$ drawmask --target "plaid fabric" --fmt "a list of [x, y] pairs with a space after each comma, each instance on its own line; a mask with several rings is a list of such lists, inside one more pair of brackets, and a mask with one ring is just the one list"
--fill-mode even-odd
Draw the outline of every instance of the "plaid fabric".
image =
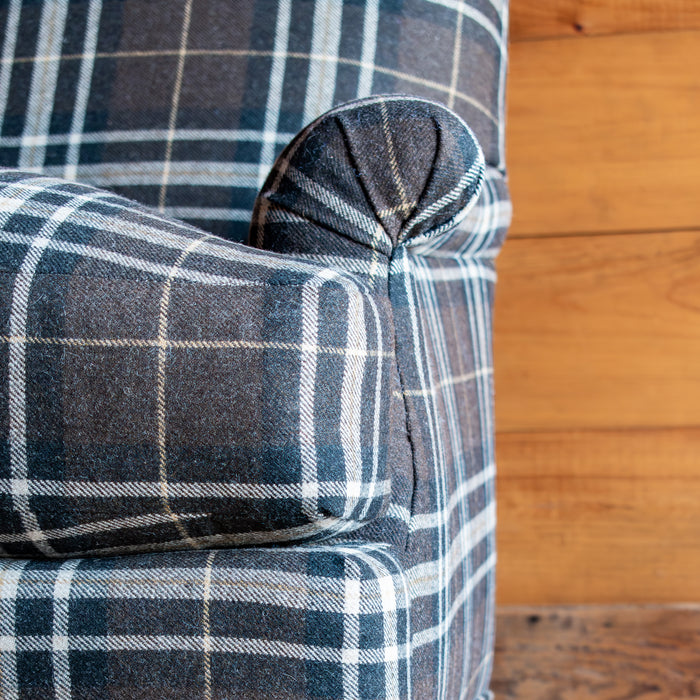
[[307, 127], [283, 152], [270, 174], [256, 203], [249, 242], [268, 250], [322, 255], [334, 252], [357, 263], [350, 268], [356, 271], [361, 260], [365, 261], [364, 271], [372, 278], [379, 278], [396, 246], [414, 238], [436, 237], [453, 228], [468, 214], [481, 187], [485, 168], [483, 154], [472, 132], [456, 115], [433, 103], [403, 96], [371, 97], [334, 109]]
[[[493, 646], [494, 524], [490, 333], [493, 262], [510, 215], [501, 173], [487, 168], [472, 133], [443, 107], [413, 98], [372, 98], [335, 110], [300, 134], [278, 160], [258, 201], [250, 238], [272, 248], [294, 250], [293, 256], [257, 250], [209, 236], [103, 191], [25, 174], [4, 172], [0, 205], [4, 335], [5, 442], [0, 523], [5, 553], [44, 556], [205, 547], [308, 537], [333, 537], [325, 544], [142, 554], [128, 557], [56, 560], [8, 559], [0, 568], [0, 679], [5, 697], [109, 698], [486, 698]], [[248, 452], [222, 451], [221, 436], [246, 440]], [[269, 449], [286, 436], [296, 459]], [[254, 398], [239, 412], [232, 397], [251, 389]], [[347, 467], [359, 459], [364, 480], [352, 479]], [[335, 505], [340, 515], [317, 519]]]
[[[410, 600], [412, 698], [474, 698], [486, 693], [493, 650], [495, 526], [491, 335], [491, 312], [495, 274], [493, 264], [511, 217], [507, 189], [500, 171], [484, 167], [483, 158], [470, 131], [455, 116], [436, 106], [416, 100], [378, 98], [365, 101], [362, 109], [341, 107], [315, 123], [283, 152], [258, 199], [251, 228], [251, 240], [267, 248], [326, 263], [334, 269], [351, 271], [373, 288], [386, 288], [391, 302], [396, 338], [396, 353], [413, 477], [411, 497], [407, 511], [395, 497], [386, 517], [357, 533], [400, 546]], [[408, 529], [404, 540], [396, 538], [395, 524], [402, 519]], [[355, 171], [358, 177], [342, 176]]]
[[18, 560], [4, 563], [0, 580], [0, 694], [4, 699], [41, 700], [60, 698], [130, 700], [216, 698], [262, 700], [314, 698], [410, 698], [410, 694], [409, 659], [409, 623], [407, 587], [399, 562], [385, 545], [349, 544], [332, 546], [303, 546], [281, 549], [253, 548], [153, 554], [114, 558], [70, 559], [63, 562]]
[[0, 445], [0, 551], [13, 556], [107, 554], [143, 549], [260, 543], [337, 534], [378, 516], [388, 505], [391, 481], [387, 456], [392, 438], [389, 422], [392, 387], [397, 384], [388, 299], [369, 296], [352, 277], [315, 264], [256, 251], [173, 222], [116, 196], [79, 185], [7, 171], [0, 175], [0, 315], [4, 328], [0, 373], [4, 380], [0, 419], [8, 429]]
[[367, 0], [363, 2], [330, 0], [82, 0], [3, 0], [0, 4], [0, 32], [4, 32], [0, 72], [0, 165], [104, 187], [235, 241], [245, 239], [255, 196], [280, 150], [305, 125], [338, 103], [379, 93], [410, 93], [436, 100], [455, 110], [475, 131], [490, 165], [503, 168], [503, 108], [508, 0]]
[[[0, 386], [6, 441], [0, 460], [0, 545], [12, 559], [0, 560], [0, 696], [10, 698], [486, 698], [492, 656], [495, 557], [490, 339], [493, 261], [511, 216], [503, 168], [503, 108], [508, 0], [239, 0], [0, 0], [0, 163], [26, 174], [3, 174], [0, 213], [4, 289], [0, 296], [5, 331]], [[250, 241], [285, 255], [241, 247], [168, 219], [168, 214], [235, 241], [246, 238], [256, 195], [281, 149], [301, 127], [334, 105], [358, 97], [402, 91], [445, 103], [470, 125], [486, 153], [484, 173], [472, 138], [456, 117], [423, 102], [368, 101], [360, 113], [345, 110], [305, 131], [277, 164], [257, 203]], [[76, 179], [156, 207], [158, 212], [64, 180]], [[209, 550], [214, 546], [279, 543], [285, 546]], [[308, 179], [295, 182], [286, 158]]]

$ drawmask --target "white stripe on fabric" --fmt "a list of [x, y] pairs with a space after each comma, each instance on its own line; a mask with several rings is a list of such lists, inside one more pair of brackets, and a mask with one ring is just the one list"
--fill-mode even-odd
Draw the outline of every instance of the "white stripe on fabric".
[[454, 42], [453, 46], [452, 67], [449, 91], [447, 105], [450, 109], [454, 109], [454, 105], [457, 89], [459, 73], [459, 69], [461, 61], [461, 51], [462, 29], [463, 20], [464, 16], [462, 12], [457, 12], [456, 17]]
[[71, 180], [77, 178], [77, 167], [80, 155], [80, 147], [90, 91], [102, 9], [102, 0], [90, 0], [86, 25], [86, 30], [80, 65], [80, 69], [70, 131], [67, 151], [65, 161], [64, 178]]
[[294, 256], [296, 260], [307, 260], [328, 267], [334, 268], [337, 272], [345, 274], [350, 273], [372, 276], [385, 276], [388, 272], [388, 261], [376, 259], [373, 256], [371, 261], [364, 258], [358, 259], [350, 257], [344, 257], [337, 255], [315, 254], [295, 253]]
[[[485, 283], [476, 270], [482, 264], [465, 258], [464, 263], [466, 270], [464, 288], [468, 308], [472, 343], [472, 347], [476, 363], [480, 366], [488, 366], [492, 365], [490, 346], [491, 337], [490, 318], [490, 306], [488, 302], [488, 292], [485, 288]], [[493, 434], [490, 377], [479, 377], [476, 382], [478, 403], [478, 414], [481, 418], [481, 429], [480, 441], [484, 454], [483, 458], [486, 464], [492, 463], [494, 459], [493, 448]]]
[[[228, 143], [245, 141], [262, 142], [265, 136], [263, 131], [248, 129], [196, 129], [178, 128], [171, 135], [168, 129], [136, 129], [132, 131], [119, 130], [107, 131], [93, 131], [80, 134], [80, 143], [94, 144], [157, 142], [164, 141], [171, 137], [173, 141], [210, 141]], [[42, 134], [25, 138], [26, 143], [37, 146], [66, 145], [70, 144], [72, 136], [70, 133]], [[7, 147], [16, 147], [22, 145], [22, 136], [2, 136], [2, 144]], [[280, 132], [275, 135], [278, 143], [283, 145], [289, 142], [296, 134], [289, 132]], [[113, 162], [111, 166], [116, 167], [123, 164]], [[4, 68], [0, 68], [1, 77]], [[8, 65], [12, 67], [11, 61]]]
[[473, 232], [471, 237], [467, 238], [459, 251], [463, 257], [470, 257], [493, 260], [499, 249], [491, 244], [498, 234], [499, 230], [505, 229], [510, 223], [512, 212], [510, 202], [501, 200], [497, 190], [497, 182], [502, 181], [502, 177], [486, 177], [480, 202], [461, 225], [462, 229]]
[[202, 606], [203, 610], [202, 615], [203, 649], [204, 700], [212, 700], [211, 656], [211, 626], [210, 622], [211, 582], [212, 572], [214, 559], [218, 550], [213, 550], [208, 554], [205, 569], [203, 587]]
[[288, 47], [292, 8], [292, 0], [278, 0], [277, 5], [277, 15], [274, 36], [274, 52], [270, 70], [270, 75], [264, 120], [262, 146], [255, 187], [260, 190], [274, 161], [276, 145], [278, 141], [277, 133], [286, 67], [286, 52]]
[[362, 596], [366, 595], [366, 589], [374, 590], [379, 589], [382, 603], [382, 617], [384, 656], [382, 660], [385, 676], [384, 690], [386, 698], [398, 700], [401, 696], [399, 687], [399, 653], [403, 645], [398, 645], [398, 631], [397, 618], [398, 602], [396, 596], [396, 583], [393, 576], [380, 562], [377, 556], [369, 556], [363, 552], [356, 549], [355, 556], [371, 568], [375, 576], [374, 580], [363, 581], [363, 589]]
[[302, 287], [302, 344], [308, 347], [300, 352], [299, 361], [299, 442], [301, 465], [301, 511], [311, 520], [315, 519], [317, 514], [319, 489], [317, 464], [315, 426], [316, 372], [317, 368], [319, 287], [315, 284]]
[[[256, 176], [258, 167], [255, 163], [241, 163], [218, 161], [170, 161], [168, 173], [168, 185], [201, 185], [215, 187], [258, 189]], [[95, 187], [107, 187], [145, 185], [161, 187], [163, 180], [163, 161], [149, 161], [147, 162], [109, 162], [93, 164], [80, 164], [80, 177]], [[42, 168], [42, 173], [48, 176], [60, 178], [63, 174], [63, 166], [50, 165]]]
[[498, 29], [483, 13], [478, 10], [471, 4], [462, 0], [428, 0], [429, 2], [454, 10], [460, 14], [468, 17], [487, 31], [490, 36], [494, 39], [499, 47], [501, 46], [501, 35]]
[[202, 207], [180, 206], [166, 206], [164, 210], [164, 214], [171, 217], [183, 219], [192, 219], [241, 222], [245, 223], [249, 223], [252, 211], [248, 209], [235, 209], [223, 207]]
[[411, 514], [410, 510], [406, 507], [395, 503], [391, 503], [388, 508], [386, 513], [386, 517], [393, 518], [401, 521], [408, 525], [411, 518]]
[[463, 244], [456, 250], [448, 248], [442, 249], [445, 242], [441, 237], [413, 238], [406, 242], [414, 255], [451, 258], [478, 255], [483, 258], [492, 258], [498, 253], [497, 249], [486, 247], [500, 229], [507, 228], [511, 221], [512, 209], [510, 202], [499, 198], [497, 185], [505, 180], [503, 174], [496, 168], [487, 165], [485, 170], [482, 189], [479, 197], [463, 219], [457, 224], [456, 233], [464, 238]]
[[[412, 637], [411, 630], [411, 610], [410, 587], [403, 567], [395, 557], [388, 547], [380, 553], [392, 562], [397, 573], [394, 577], [395, 583], [394, 590], [403, 591], [403, 596], [401, 600], [394, 598], [396, 610], [403, 609], [405, 612], [405, 626], [404, 639], [409, 640], [408, 649], [408, 653], [405, 658], [406, 666], [406, 692], [400, 697], [412, 698], [412, 672], [411, 668], [412, 652], [410, 641]], [[374, 554], [378, 557], [379, 553]]]
[[425, 597], [438, 594], [444, 585], [442, 577], [451, 578], [454, 573], [461, 565], [464, 558], [485, 538], [492, 534], [495, 529], [495, 505], [492, 501], [478, 513], [472, 515], [471, 520], [462, 523], [462, 526], [452, 539], [449, 546], [443, 553], [439, 559], [421, 563], [407, 569], [406, 576], [411, 586], [412, 598]]
[[260, 248], [265, 248], [265, 226], [273, 206], [269, 196], [277, 191], [281, 182], [290, 166], [291, 160], [303, 141], [306, 134], [314, 125], [308, 125], [291, 143], [288, 151], [280, 155], [279, 160], [275, 163], [275, 167], [270, 173], [271, 182], [267, 189], [259, 192], [256, 199], [249, 235], [249, 239], [253, 240], [253, 231], [255, 231], [255, 244]]
[[[367, 67], [378, 73], [394, 77], [399, 80], [418, 85], [443, 93], [449, 93], [449, 86], [444, 84], [429, 80], [407, 73], [376, 64], [373, 64]], [[486, 116], [492, 122], [496, 123], [497, 119], [486, 106], [472, 96], [456, 90], [455, 96], [461, 100], [471, 105]], [[405, 96], [380, 95], [377, 101], [396, 101], [405, 100]], [[339, 57], [338, 62], [342, 64], [364, 67], [360, 61]], [[318, 57], [305, 54], [297, 54], [290, 52], [287, 57], [297, 57], [305, 59], [319, 58], [321, 61], [326, 59], [322, 56]], [[411, 96], [412, 100], [416, 100], [432, 103], [431, 100]], [[348, 109], [356, 108], [351, 105]]]
[[[343, 454], [345, 479], [349, 482], [362, 483], [362, 416], [363, 382], [365, 374], [365, 359], [362, 354], [367, 348], [365, 321], [367, 315], [363, 298], [358, 295], [348, 295], [346, 347], [358, 351], [345, 356], [340, 402], [340, 419], [339, 423], [340, 439]], [[345, 504], [345, 517], [349, 518], [361, 494], [348, 490], [348, 498]]]
[[[449, 191], [432, 204], [414, 215], [405, 226], [405, 231], [402, 235], [407, 235], [410, 230], [462, 196], [470, 182], [473, 182], [478, 176], [479, 172], [484, 169], [483, 155], [479, 152], [478, 158], [473, 162], [468, 171], [464, 173], [456, 185]], [[452, 218], [456, 223], [467, 214], [469, 210], [476, 200], [473, 198], [462, 211]], [[431, 235], [436, 235], [433, 231]]]
[[[477, 688], [483, 688], [485, 677], [491, 677], [490, 669], [494, 655], [490, 648], [489, 651], [483, 655], [479, 664], [472, 674], [467, 683], [462, 689], [460, 693], [460, 700], [467, 698], [471, 693], [476, 681]], [[487, 690], [484, 695], [478, 696], [480, 700], [493, 700], [493, 694]]]
[[501, 22], [502, 30], [500, 38], [500, 57], [497, 111], [498, 137], [498, 164], [499, 169], [504, 170], [505, 166], [505, 97], [508, 54], [509, 3], [504, 1], [501, 6]]
[[41, 61], [34, 61], [23, 133], [23, 139], [18, 158], [18, 166], [19, 170], [39, 171], [44, 167], [45, 148], [33, 144], [28, 138], [47, 134], [49, 130], [62, 49], [65, 25], [69, 4], [68, 0], [58, 0], [43, 3], [35, 54], [45, 59]]
[[2, 696], [5, 700], [19, 700], [19, 686], [17, 673], [16, 632], [16, 608], [19, 584], [23, 569], [28, 565], [29, 560], [19, 560], [17, 561], [5, 561], [0, 572], [0, 688]]
[[[14, 489], [25, 488], [29, 496], [65, 496], [71, 498], [149, 498], [158, 497], [161, 493], [160, 481], [91, 482], [80, 480], [76, 481], [40, 480], [26, 479], [20, 484], [15, 484], [9, 479], [1, 479], [0, 484], [0, 491], [10, 492]], [[267, 484], [224, 482], [186, 482], [168, 481], [168, 491], [171, 498], [224, 498], [269, 500], [276, 499], [294, 499], [301, 498], [303, 491], [301, 484]], [[319, 481], [318, 492], [321, 497], [343, 497], [348, 490], [367, 496], [370, 485], [364, 482], [330, 481]], [[382, 480], [374, 487], [379, 494], [385, 495], [390, 492], [391, 484], [390, 480]]]
[[343, 626], [342, 647], [342, 678], [343, 698], [349, 700], [360, 697], [359, 684], [360, 619], [359, 621], [360, 605], [362, 593], [361, 576], [358, 564], [352, 555], [346, 557], [344, 562], [345, 570], [342, 622]]
[[[22, 4], [22, 0], [11, 0], [7, 8], [7, 16], [5, 28], [2, 55], [2, 64], [0, 67], [0, 125], [4, 124], [5, 111], [6, 111], [12, 74], [14, 57]], [[11, 144], [19, 146], [22, 138], [18, 138], [16, 144]], [[3, 142], [8, 141], [4, 137]]]
[[[439, 381], [430, 389], [426, 390], [430, 395], [435, 396], [439, 394], [441, 390], [447, 387], [454, 387], [458, 385], [471, 382], [480, 376], [487, 374], [492, 374], [493, 371], [491, 367], [485, 367], [475, 371], [449, 376]], [[425, 392], [421, 390], [405, 390], [404, 392], [396, 391], [395, 394], [398, 397], [413, 396], [423, 396]]]
[[377, 45], [377, 38], [379, 19], [379, 0], [366, 0], [363, 25], [363, 38], [360, 63], [361, 67], [358, 81], [357, 98], [361, 98], [368, 97], [372, 92], [374, 77], [374, 72], [375, 56]]
[[54, 697], [58, 700], [71, 700], [72, 694], [69, 653], [69, 624], [70, 614], [71, 580], [80, 562], [79, 558], [66, 561], [56, 571], [56, 577], [52, 594], [53, 609], [52, 642], [52, 668]]
[[[465, 271], [454, 266], [450, 268], [446, 267], [435, 269], [420, 267], [411, 271], [415, 280], [423, 282], [451, 282], [464, 281], [465, 277]], [[481, 265], [473, 273], [476, 277], [488, 280], [490, 282], [496, 282], [496, 274], [494, 270], [485, 266]], [[448, 257], [459, 257], [458, 255]]]
[[[30, 235], [13, 234], [7, 231], [0, 231], [0, 241], [32, 246], [37, 249], [41, 244], [41, 250], [48, 249], [76, 254], [86, 258], [91, 258], [114, 264], [125, 268], [138, 270], [166, 278], [170, 271], [170, 266], [166, 264], [155, 263], [103, 249], [81, 244], [77, 244], [59, 240], [49, 240]], [[227, 286], [265, 286], [264, 283], [252, 281], [180, 268], [175, 273], [174, 278], [197, 282], [201, 284]], [[11, 338], [19, 338], [24, 337], [24, 333], [15, 333], [11, 331]]]
[[145, 348], [159, 347], [163, 345], [173, 349], [229, 349], [302, 351], [308, 350], [320, 353], [340, 356], [357, 355], [364, 357], [383, 357], [387, 359], [393, 359], [393, 354], [389, 351], [383, 353], [370, 349], [363, 350], [338, 346], [314, 346], [307, 348], [303, 343], [287, 342], [232, 340], [211, 341], [203, 340], [177, 340], [165, 339], [159, 343], [157, 339], [151, 338], [140, 339], [128, 338], [71, 338], [36, 336], [6, 336], [0, 335], [0, 342], [9, 343], [24, 343], [28, 345], [100, 347]]
[[[303, 113], [303, 123], [306, 124], [333, 107], [333, 99], [336, 86], [336, 78], [343, 9], [343, 4], [333, 0], [315, 0], [312, 27], [311, 58], [309, 62], [309, 70], [306, 82], [306, 92]], [[322, 56], [324, 60], [319, 60], [316, 56]]]
[[[375, 380], [375, 393], [373, 405], [373, 428], [372, 457], [372, 473], [368, 480], [369, 486], [369, 494], [365, 500], [365, 504], [358, 517], [359, 520], [366, 520], [370, 508], [373, 504], [377, 495], [376, 486], [380, 483], [379, 476], [380, 440], [386, 436], [381, 436], [381, 418], [383, 411], [384, 401], [390, 401], [389, 397], [384, 396], [383, 362], [379, 361], [375, 365], [376, 373]], [[372, 296], [368, 295], [367, 299], [375, 320], [375, 329], [378, 357], [382, 357], [384, 344], [381, 320], [375, 301]]]
[[462, 481], [452, 493], [443, 513], [434, 512], [418, 514], [413, 513], [410, 523], [410, 532], [414, 532], [431, 529], [437, 527], [439, 523], [448, 520], [452, 517], [454, 510], [459, 507], [464, 499], [465, 499], [477, 489], [482, 487], [486, 482], [495, 477], [495, 466], [492, 464], [481, 470], [470, 478]]
[[[36, 532], [12, 533], [0, 533], [0, 543], [12, 543], [34, 541], [39, 538], [52, 539], [63, 539], [97, 533], [126, 529], [148, 527], [155, 525], [172, 522], [171, 516], [163, 513], [151, 513], [142, 515], [104, 520], [93, 521], [78, 525], [63, 528], [45, 529]], [[182, 519], [199, 519], [207, 517], [208, 513], [184, 513], [177, 516]]]
[[367, 216], [331, 191], [290, 165], [286, 171], [287, 176], [310, 196], [331, 210], [359, 228], [367, 235], [366, 243], [376, 240], [377, 221]]
[[[346, 579], [307, 575], [271, 567], [256, 569], [217, 566], [210, 574], [209, 595], [210, 601], [238, 602], [323, 612], [342, 612], [346, 593]], [[73, 576], [72, 599], [77, 600], [120, 600], [124, 599], [163, 600], [201, 600], [205, 566], [191, 567], [172, 567], [79, 570]], [[386, 592], [381, 586], [405, 589], [404, 577], [395, 574], [396, 582], [391, 584], [392, 576], [384, 569], [376, 571], [379, 580], [361, 581], [357, 615], [382, 615], [387, 608]], [[56, 570], [40, 569], [26, 573], [21, 582], [21, 596], [26, 599], [52, 598], [55, 585]], [[336, 554], [357, 558], [358, 548], [333, 547]], [[408, 601], [398, 599], [391, 593], [391, 609], [404, 609]], [[12, 576], [9, 564], [3, 563], [1, 576]], [[290, 553], [292, 560], [301, 553], [299, 548], [281, 551]], [[377, 557], [370, 551], [364, 558], [369, 560]], [[72, 563], [86, 560], [71, 558]]]

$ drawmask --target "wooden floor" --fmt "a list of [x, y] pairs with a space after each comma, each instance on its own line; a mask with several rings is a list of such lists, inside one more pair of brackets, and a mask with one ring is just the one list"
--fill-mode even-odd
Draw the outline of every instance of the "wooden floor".
[[700, 606], [643, 606], [527, 607], [502, 608], [497, 619], [497, 648], [492, 686], [498, 700], [664, 700], [700, 698]]
[[[498, 601], [504, 605], [700, 602], [700, 3], [696, 0], [511, 0], [511, 34], [506, 146], [515, 219], [499, 262], [495, 318], [495, 365], [498, 483]], [[648, 694], [531, 695], [526, 697], [667, 697]], [[522, 636], [531, 628], [508, 622]]]

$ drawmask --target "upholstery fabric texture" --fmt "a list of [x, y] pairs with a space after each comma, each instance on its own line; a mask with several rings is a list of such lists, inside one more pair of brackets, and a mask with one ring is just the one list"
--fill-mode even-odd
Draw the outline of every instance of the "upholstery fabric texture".
[[[0, 24], [5, 30], [0, 76], [0, 162], [10, 169], [0, 172], [0, 423], [0, 696], [10, 698], [317, 698], [486, 699], [493, 653], [495, 539], [491, 315], [496, 256], [511, 216], [502, 160], [502, 111], [507, 3], [406, 0], [402, 3], [240, 0], [20, 2], [0, 2]], [[399, 90], [422, 95], [365, 97]]]
[[416, 94], [448, 105], [472, 127], [490, 165], [503, 169], [503, 105], [506, 62], [507, 0], [190, 0], [4, 1], [0, 2], [0, 30], [3, 34], [3, 60], [0, 66], [0, 165], [104, 187], [221, 236], [241, 241], [246, 238], [255, 197], [281, 149], [307, 124], [337, 104], [379, 93]]

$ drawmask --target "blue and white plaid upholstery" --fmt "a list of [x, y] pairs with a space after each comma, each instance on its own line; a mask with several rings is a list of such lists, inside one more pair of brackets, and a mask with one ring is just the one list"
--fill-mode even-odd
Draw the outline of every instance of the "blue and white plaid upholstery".
[[[0, 675], [2, 698], [487, 698], [493, 648], [495, 540], [491, 333], [494, 262], [511, 215], [502, 162], [502, 112], [507, 4], [488, 0], [383, 2], [146, 0], [63, 2], [0, 2], [0, 24], [5, 30], [0, 76], [0, 161], [13, 169], [0, 173], [0, 420], [4, 426], [0, 454]], [[369, 99], [338, 108], [304, 129], [281, 155], [280, 148], [306, 123], [342, 100], [399, 89], [449, 104], [467, 122], [428, 100], [397, 96]], [[239, 241], [250, 226], [248, 247], [219, 236]]]

